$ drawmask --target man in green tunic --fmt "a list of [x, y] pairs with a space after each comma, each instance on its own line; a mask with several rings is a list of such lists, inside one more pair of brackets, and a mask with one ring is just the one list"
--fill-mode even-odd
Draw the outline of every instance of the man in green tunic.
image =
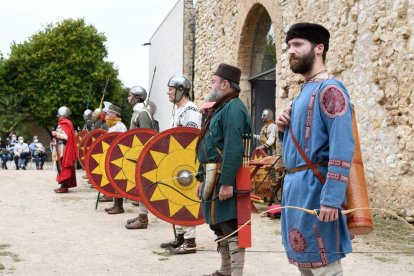
[[[200, 198], [204, 188], [205, 167], [207, 163], [218, 163], [221, 168], [221, 172], [210, 195], [206, 199], [204, 194], [202, 202], [203, 213], [206, 221], [219, 240], [237, 230], [237, 197], [235, 192], [237, 171], [241, 167], [244, 154], [243, 135], [251, 135], [251, 118], [245, 106], [239, 97], [240, 89], [239, 84], [241, 72], [239, 68], [226, 64], [220, 64], [213, 76], [210, 85], [210, 95], [217, 99], [212, 111], [203, 124], [197, 146], [198, 159], [201, 165], [197, 178], [200, 182], [198, 193]], [[229, 238], [219, 243], [219, 251], [221, 255], [221, 268], [212, 274], [217, 276], [224, 275], [242, 275], [243, 271], [245, 250], [238, 247], [238, 237], [236, 233]]]

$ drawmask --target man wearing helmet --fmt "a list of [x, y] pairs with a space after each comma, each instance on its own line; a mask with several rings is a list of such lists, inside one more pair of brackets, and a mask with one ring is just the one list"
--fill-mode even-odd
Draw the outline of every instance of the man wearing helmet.
[[[197, 107], [190, 99], [191, 83], [187, 77], [183, 75], [174, 75], [168, 82], [168, 92], [167, 92], [169, 99], [174, 105], [172, 122], [171, 123], [171, 127], [176, 127], [181, 126], [199, 128], [201, 127], [201, 113]], [[167, 242], [160, 245], [161, 248], [169, 248], [172, 254], [183, 254], [196, 253], [196, 249], [187, 250], [187, 248], [192, 248], [196, 247], [195, 237], [196, 235], [196, 226], [187, 227], [189, 226], [176, 226], [176, 231], [177, 235], [174, 241]]]
[[93, 125], [92, 118], [92, 110], [88, 109], [86, 109], [83, 114], [83, 118], [85, 122], [85, 125], [83, 126], [83, 130], [87, 130], [88, 131], [92, 130]]
[[77, 186], [75, 171], [75, 162], [78, 157], [76, 147], [76, 143], [73, 125], [71, 121], [68, 118], [70, 114], [70, 110], [65, 106], [63, 106], [58, 109], [58, 126], [55, 131], [52, 131], [52, 135], [56, 140], [56, 152], [58, 159], [58, 172], [56, 180], [62, 186], [54, 191], [57, 193], [68, 193], [68, 189]]
[[275, 154], [276, 144], [276, 125], [273, 119], [273, 112], [269, 109], [264, 109], [261, 118], [264, 123], [259, 135], [254, 135], [254, 138], [258, 140], [260, 144], [261, 145], [256, 148], [260, 150], [264, 150], [268, 155], [273, 155]]
[[171, 77], [168, 83], [168, 93], [169, 101], [173, 103], [174, 105], [172, 122], [171, 123], [171, 127], [181, 126], [199, 128], [201, 127], [201, 116], [199, 110], [195, 104], [190, 100], [191, 83], [188, 78], [182, 75], [176, 75]]
[[[144, 103], [147, 97], [147, 92], [143, 87], [139, 86], [135, 86], [130, 89], [128, 96], [128, 103], [132, 105], [134, 112], [131, 119], [130, 129], [141, 128], [151, 128], [153, 119], [150, 113]], [[139, 205], [139, 213], [138, 217], [134, 218], [128, 220], [125, 226], [128, 229], [146, 229], [148, 225], [148, 211], [145, 205], [141, 202]]]

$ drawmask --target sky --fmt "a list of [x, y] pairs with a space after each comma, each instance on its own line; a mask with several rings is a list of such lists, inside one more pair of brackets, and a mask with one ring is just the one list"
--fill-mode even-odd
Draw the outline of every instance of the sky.
[[10, 46], [12, 42], [21, 43], [27, 40], [34, 34], [43, 30], [45, 26], [51, 23], [56, 23], [68, 18], [84, 18], [86, 23], [95, 26], [99, 33], [104, 33], [107, 38], [106, 46], [108, 51], [108, 61], [112, 61], [118, 69], [120, 78], [126, 88], [136, 85], [140, 85], [148, 89], [149, 83], [149, 46], [142, 46], [142, 44], [148, 42], [158, 27], [179, 0], [0, 0], [0, 51], [7, 59], [10, 52]]

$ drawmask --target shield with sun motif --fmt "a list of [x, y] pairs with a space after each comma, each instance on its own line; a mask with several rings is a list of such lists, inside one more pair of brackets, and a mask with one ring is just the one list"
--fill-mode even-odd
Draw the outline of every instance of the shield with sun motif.
[[137, 161], [140, 154], [145, 145], [153, 138], [156, 133], [154, 130], [145, 128], [135, 128], [119, 135], [115, 139], [108, 150], [105, 163], [107, 176], [109, 181], [118, 193], [124, 197], [132, 200], [141, 201], [136, 186], [136, 179], [135, 177]]
[[85, 130], [83, 130], [77, 134], [76, 137], [76, 146], [79, 152], [79, 146], [82, 140], [86, 135], [89, 132]]
[[121, 195], [117, 193], [113, 186], [109, 183], [105, 167], [105, 162], [108, 150], [110, 146], [116, 137], [121, 134], [118, 132], [110, 132], [112, 133], [107, 133], [97, 138], [91, 145], [85, 157], [85, 170], [91, 183], [97, 190], [106, 195], [112, 197], [121, 197]]
[[106, 133], [107, 133], [107, 131], [102, 129], [95, 129], [97, 130], [93, 130], [87, 133], [80, 143], [79, 146], [79, 161], [83, 169], [85, 169], [85, 157], [88, 150], [91, 144], [100, 136]]
[[185, 127], [176, 127], [157, 134], [144, 148], [139, 157], [136, 169], [136, 181], [138, 190], [141, 199], [149, 210], [159, 218], [176, 225], [193, 226], [204, 223], [201, 207], [201, 200], [196, 196], [198, 182], [195, 178], [199, 165], [198, 161], [196, 161], [196, 153], [195, 149], [198, 138], [199, 130], [195, 128]]

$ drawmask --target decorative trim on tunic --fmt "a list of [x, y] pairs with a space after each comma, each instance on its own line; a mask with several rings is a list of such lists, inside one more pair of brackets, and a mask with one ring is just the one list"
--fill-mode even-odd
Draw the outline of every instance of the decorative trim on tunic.
[[300, 253], [301, 253], [305, 252], [306, 246], [306, 241], [302, 233], [300, 233], [300, 231], [295, 228], [291, 228], [293, 229], [290, 229], [288, 236], [291, 246], [295, 252]]
[[314, 104], [316, 95], [318, 91], [317, 92], [318, 88], [316, 91], [314, 91], [310, 99], [307, 112], [306, 126], [305, 133], [305, 152], [308, 152], [309, 150], [309, 146], [308, 146], [311, 134], [312, 115], [313, 113]]
[[288, 259], [289, 263], [301, 268], [314, 268], [321, 267], [323, 266], [322, 262], [311, 262], [301, 263], [289, 258]]
[[321, 93], [319, 98], [319, 102], [320, 106], [323, 111], [328, 117], [333, 118], [344, 115], [347, 109], [348, 104], [345, 93], [340, 89], [336, 86], [332, 85], [328, 85], [330, 86], [325, 87]]
[[189, 106], [185, 108], [179, 116], [178, 118], [179, 120], [183, 118], [188, 111], [191, 111], [198, 112], [200, 111], [196, 108], [192, 106]]
[[341, 167], [342, 168], [350, 169], [351, 165], [351, 163], [343, 160], [336, 159], [333, 159], [329, 160], [329, 166]]
[[194, 122], [188, 122], [186, 126], [187, 127], [199, 128], [198, 127], [198, 125]]
[[315, 268], [324, 266], [328, 265], [328, 261], [327, 250], [324, 243], [322, 238], [320, 235], [317, 224], [313, 224], [313, 228], [315, 232], [316, 242], [318, 250], [320, 257], [320, 261], [312, 262], [299, 262], [290, 258], [288, 258], [289, 263], [290, 263], [299, 267], [304, 268]]
[[314, 228], [317, 244], [318, 250], [320, 254], [321, 260], [323, 266], [327, 265], [329, 263], [328, 261], [327, 250], [324, 243], [322, 238], [319, 232], [317, 224], [313, 224], [313, 230]]
[[327, 175], [327, 179], [335, 180], [338, 181], [346, 183], [348, 183], [349, 178], [341, 174], [330, 172], [328, 172]]

